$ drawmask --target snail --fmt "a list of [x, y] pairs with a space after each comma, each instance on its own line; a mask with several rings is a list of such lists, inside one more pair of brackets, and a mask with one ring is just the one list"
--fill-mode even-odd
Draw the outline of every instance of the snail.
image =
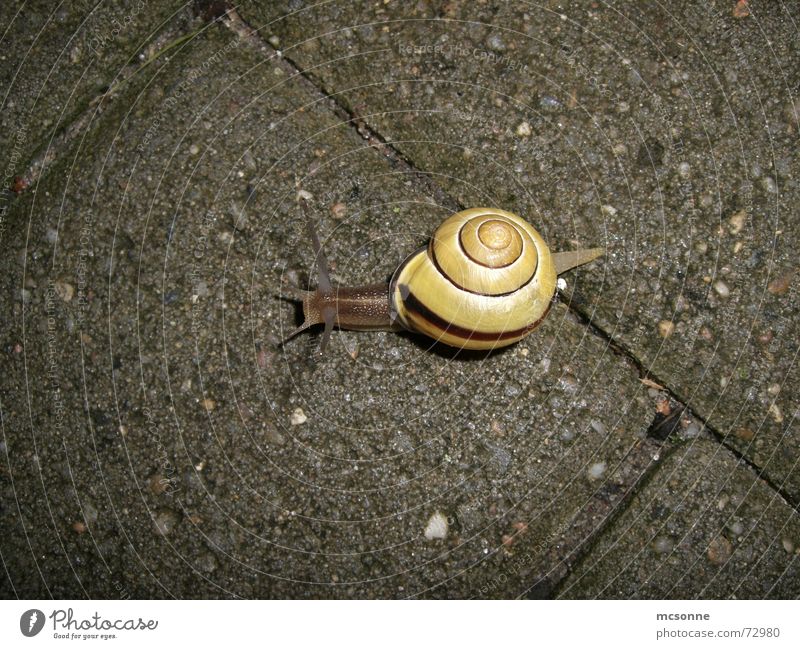
[[318, 271], [318, 288], [314, 291], [302, 291], [294, 299], [302, 301], [304, 320], [283, 342], [316, 324], [325, 324], [320, 351], [325, 351], [333, 327], [350, 330], [406, 330], [423, 334], [457, 349], [489, 350], [514, 344], [533, 331], [547, 313], [556, 289], [557, 275], [595, 259], [605, 251], [601, 248], [552, 253], [539, 233], [523, 218], [499, 208], [471, 208], [452, 214], [435, 231], [428, 245], [408, 257], [393, 274], [391, 281], [355, 287], [333, 286], [329, 277], [327, 262], [311, 220], [305, 199], [301, 198]]

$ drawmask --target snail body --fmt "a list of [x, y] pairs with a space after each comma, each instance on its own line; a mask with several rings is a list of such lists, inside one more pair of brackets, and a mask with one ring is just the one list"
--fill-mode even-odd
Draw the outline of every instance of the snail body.
[[406, 330], [424, 334], [439, 342], [458, 348], [488, 350], [513, 344], [529, 334], [545, 316], [555, 293], [558, 273], [591, 261], [604, 252], [599, 248], [552, 254], [539, 233], [526, 221], [513, 213], [496, 208], [472, 208], [451, 215], [435, 231], [428, 245], [408, 257], [395, 272], [389, 282], [356, 287], [333, 287], [328, 276], [327, 265], [317, 236], [309, 219], [309, 230], [317, 260], [319, 282], [317, 290], [302, 293], [304, 321], [288, 338], [315, 324], [325, 324], [322, 350], [326, 345], [333, 327], [361, 330], [365, 329]]

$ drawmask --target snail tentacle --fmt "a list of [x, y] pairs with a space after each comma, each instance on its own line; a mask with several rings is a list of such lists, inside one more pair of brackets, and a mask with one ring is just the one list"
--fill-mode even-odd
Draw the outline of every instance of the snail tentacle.
[[307, 229], [312, 243], [312, 247], [315, 257], [315, 261], [318, 273], [318, 286], [317, 291], [325, 293], [333, 293], [329, 272], [328, 263], [319, 239], [317, 232], [310, 214], [310, 210], [305, 198], [300, 197], [300, 202], [305, 216]]
[[318, 277], [318, 287], [313, 291], [304, 291], [298, 296], [303, 305], [304, 321], [284, 339], [283, 344], [301, 332], [317, 324], [323, 324], [324, 328], [320, 348], [320, 353], [324, 352], [330, 340], [333, 328], [360, 330], [390, 330], [399, 328], [391, 320], [388, 283], [381, 283], [352, 287], [334, 287], [331, 281], [327, 260], [305, 199], [301, 197], [300, 202], [306, 218], [306, 224], [314, 253]]
[[586, 264], [596, 259], [604, 254], [604, 248], [593, 248], [570, 251], [565, 251], [551, 254], [557, 275], [562, 273], [578, 266]]

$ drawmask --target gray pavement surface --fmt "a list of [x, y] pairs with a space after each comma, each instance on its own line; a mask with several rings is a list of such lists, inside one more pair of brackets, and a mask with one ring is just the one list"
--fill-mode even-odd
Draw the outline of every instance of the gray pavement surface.
[[[3, 597], [527, 598], [793, 598], [800, 595], [797, 215], [800, 60], [798, 5], [778, 2], [577, 3], [457, 2], [294, 2], [77, 4], [56, 9], [47, 2], [19, 3], [2, 13], [1, 213], [0, 546]], [[567, 284], [539, 329], [516, 346], [493, 354], [454, 353], [410, 334], [338, 332], [321, 359], [316, 332], [277, 344], [298, 321], [296, 306], [278, 297], [315, 281], [311, 247], [295, 200], [299, 189], [308, 192], [335, 281], [349, 285], [384, 280], [449, 214], [464, 207], [492, 204], [528, 217], [556, 250], [603, 245], [605, 258], [566, 275]]]

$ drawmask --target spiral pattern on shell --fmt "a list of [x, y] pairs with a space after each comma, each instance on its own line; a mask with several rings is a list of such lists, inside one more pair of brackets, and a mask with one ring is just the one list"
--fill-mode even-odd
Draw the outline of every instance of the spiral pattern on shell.
[[548, 247], [537, 231], [520, 216], [495, 208], [473, 208], [454, 214], [443, 222], [434, 234], [428, 246], [411, 256], [396, 272], [391, 284], [390, 297], [395, 318], [406, 329], [420, 332], [451, 346], [470, 349], [489, 349], [514, 343], [529, 333], [546, 313], [556, 287], [556, 275]]

